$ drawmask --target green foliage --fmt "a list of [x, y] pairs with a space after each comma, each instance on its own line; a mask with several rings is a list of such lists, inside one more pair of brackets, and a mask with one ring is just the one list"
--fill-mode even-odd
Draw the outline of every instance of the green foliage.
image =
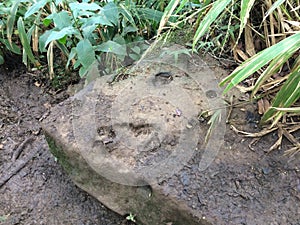
[[[180, 6], [175, 12], [180, 19], [173, 27], [179, 27], [184, 28], [188, 22], [195, 18], [194, 26], [195, 30], [192, 46], [194, 50], [216, 51], [221, 55], [227, 44], [227, 55], [233, 53], [235, 60], [245, 61], [220, 83], [223, 87], [226, 84], [225, 92], [238, 85], [243, 81], [258, 72], [260, 72], [255, 84], [249, 88], [252, 92], [252, 97], [260, 98], [264, 96], [271, 98], [272, 105], [266, 112], [262, 118], [262, 123], [271, 122], [273, 127], [286, 112], [299, 112], [290, 107], [298, 101], [300, 97], [299, 78], [299, 70], [300, 58], [299, 54], [300, 46], [300, 36], [299, 29], [300, 17], [297, 11], [299, 8], [299, 1], [277, 0], [278, 1], [230, 0], [216, 0], [214, 1], [193, 1], [192, 11], [188, 12], [186, 7], [189, 5], [190, 1], [183, 1], [187, 6]], [[289, 73], [285, 75], [277, 82], [271, 77], [277, 74], [286, 65], [291, 65]], [[266, 48], [258, 49], [258, 53], [255, 52], [255, 46], [253, 38], [253, 32], [258, 42], [265, 42]], [[270, 81], [275, 85], [267, 91], [261, 88]], [[276, 97], [270, 97], [268, 92], [272, 93], [277, 92]], [[265, 10], [261, 15], [257, 8]], [[242, 42], [244, 49], [239, 46]], [[241, 56], [243, 60], [237, 57]], [[256, 27], [252, 25], [256, 23]]]
[[[4, 6], [1, 12], [0, 23], [7, 28], [2, 34], [5, 39], [0, 41], [4, 44], [6, 49], [20, 54], [20, 50], [13, 41], [14, 36], [16, 40], [19, 38], [23, 48], [23, 62], [27, 65], [40, 66], [41, 56], [47, 52], [47, 56], [50, 78], [54, 77], [54, 65], [55, 53], [54, 49], [60, 49], [62, 53], [67, 59], [66, 68], [72, 65], [74, 69], [79, 68], [79, 72], [80, 76], [84, 76], [87, 72], [95, 60], [105, 65], [112, 63], [107, 61], [108, 59], [120, 62], [127, 57], [137, 59], [137, 51], [140, 55], [145, 48], [142, 44], [132, 47], [136, 49], [128, 49], [124, 46], [133, 42], [142, 41], [146, 38], [152, 37], [157, 29], [163, 14], [159, 9], [164, 9], [165, 1], [156, 2], [125, 0], [107, 1], [93, 1], [39, 0], [33, 2], [32, 0], [22, 0], [14, 1], [10, 0], [5, 3], [0, 3]], [[7, 19], [4, 18], [9, 15]]]

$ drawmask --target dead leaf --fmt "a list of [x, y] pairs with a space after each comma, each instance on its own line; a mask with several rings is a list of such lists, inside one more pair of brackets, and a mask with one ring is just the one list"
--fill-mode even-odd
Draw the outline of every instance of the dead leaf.
[[36, 87], [40, 87], [41, 86], [41, 82], [40, 84], [37, 80], [34, 84]]
[[259, 99], [257, 103], [258, 107], [258, 112], [261, 116], [263, 114], [269, 109], [270, 105], [269, 101], [267, 99], [263, 98], [261, 99]]
[[[256, 54], [255, 49], [255, 47], [253, 41], [252, 29], [248, 26], [245, 26], [245, 32], [244, 30], [245, 36], [245, 46], [247, 54], [252, 57], [252, 56]], [[248, 23], [249, 25], [249, 20]]]

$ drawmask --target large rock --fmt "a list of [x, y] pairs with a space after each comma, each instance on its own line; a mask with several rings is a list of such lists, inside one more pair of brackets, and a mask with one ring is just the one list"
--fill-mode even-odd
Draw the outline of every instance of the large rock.
[[[98, 78], [90, 83], [73, 97], [53, 108], [51, 114], [43, 123], [43, 128], [51, 150], [77, 185], [95, 197], [109, 208], [123, 215], [130, 213], [136, 215], [137, 220], [145, 224], [209, 224], [199, 213], [187, 207], [186, 203], [176, 198], [177, 192], [172, 185], [168, 186], [166, 181], [173, 176], [177, 176], [196, 152], [204, 151], [204, 141], [207, 129], [199, 120], [199, 114], [213, 105], [218, 107], [222, 103], [217, 100], [220, 94], [217, 88], [217, 83], [213, 73], [199, 57], [182, 57], [180, 63], [174, 61], [174, 56], [170, 55], [161, 60], [154, 57], [145, 59], [120, 78], [118, 82], [114, 82], [114, 77], [109, 76]], [[212, 156], [207, 157], [206, 161], [199, 166], [205, 169], [215, 153], [211, 151]], [[185, 186], [191, 182], [187, 176], [183, 174], [181, 178]], [[218, 144], [217, 140], [210, 145], [218, 149]], [[91, 74], [98, 74], [97, 66]], [[213, 98], [213, 103], [209, 102]]]
[[[256, 148], [256, 152], [249, 150], [249, 142], [227, 130], [224, 143], [225, 121], [226, 117], [213, 72], [196, 56], [177, 59], [167, 56], [162, 59], [156, 56], [140, 62], [129, 71], [117, 77], [117, 81], [112, 77], [108, 76], [97, 79], [89, 84], [71, 98], [53, 108], [50, 115], [42, 124], [51, 150], [77, 185], [95, 197], [109, 208], [123, 215], [134, 214], [138, 224], [154, 225], [233, 224], [298, 224], [300, 215], [298, 183], [299, 177], [299, 160], [295, 160], [293, 164], [280, 153], [276, 155], [266, 155], [264, 151], [270, 146], [270, 138]], [[244, 115], [239, 109], [232, 112], [232, 118], [236, 123], [248, 125], [255, 131], [255, 125], [249, 115], [254, 115], [251, 103], [249, 108], [243, 106]], [[215, 127], [207, 137], [207, 118], [198, 114], [208, 109], [214, 109], [216, 113]], [[96, 67], [93, 76], [99, 72]]]

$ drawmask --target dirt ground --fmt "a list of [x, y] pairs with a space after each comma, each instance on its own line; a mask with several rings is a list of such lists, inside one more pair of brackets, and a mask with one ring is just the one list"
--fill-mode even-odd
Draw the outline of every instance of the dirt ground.
[[[68, 93], [60, 92], [53, 95], [36, 85], [33, 76], [20, 67], [15, 69], [2, 67], [0, 71], [0, 205], [0, 224], [84, 224], [115, 225], [128, 223], [124, 218], [107, 209], [93, 198], [75, 186], [49, 151], [39, 124], [47, 115], [50, 107], [54, 106], [68, 97]], [[223, 171], [216, 172], [210, 169], [205, 175], [193, 178], [198, 182], [193, 182], [188, 178], [183, 177], [179, 178], [185, 191], [181, 197], [188, 199], [192, 208], [199, 208], [205, 212], [218, 211], [221, 216], [224, 212], [218, 206], [222, 203], [226, 209], [231, 208], [234, 213], [238, 207], [241, 213], [245, 213], [249, 207], [258, 207], [256, 211], [261, 211], [261, 217], [269, 218], [274, 214], [274, 220], [266, 224], [300, 225], [300, 177], [299, 158], [290, 158], [283, 156], [283, 151], [288, 148], [289, 142], [285, 143], [281, 150], [266, 154], [266, 150], [276, 141], [276, 134], [272, 134], [264, 138], [255, 145], [255, 151], [251, 151], [248, 146], [251, 140], [235, 135], [233, 131], [228, 131], [225, 137], [225, 147], [232, 156], [229, 162], [222, 161], [222, 155], [219, 155], [216, 162]], [[249, 110], [242, 125], [245, 125], [253, 131], [258, 130], [255, 125], [255, 114]], [[254, 222], [243, 221], [243, 215], [232, 215], [223, 224], [258, 224]], [[208, 196], [201, 196], [190, 192], [198, 188], [205, 189]], [[236, 205], [228, 202], [233, 199], [239, 199]], [[194, 187], [200, 183], [207, 183], [205, 187]], [[278, 205], [268, 206], [270, 199]], [[253, 162], [259, 156], [261, 161]], [[240, 143], [244, 143], [242, 149]], [[218, 182], [218, 186], [213, 187]], [[243, 201], [243, 205], [238, 205]], [[267, 221], [262, 219], [258, 221]]]
[[48, 109], [69, 96], [65, 93], [59, 93], [54, 96], [45, 92], [42, 88], [37, 87], [34, 83], [33, 76], [29, 74], [21, 66], [17, 69], [9, 68], [8, 70], [1, 66], [0, 73], [0, 182], [0, 224], [47, 224], [51, 225], [62, 224], [100, 224], [106, 225], [127, 224], [124, 218], [109, 210], [88, 194], [76, 187], [50, 153], [38, 123], [47, 115]]

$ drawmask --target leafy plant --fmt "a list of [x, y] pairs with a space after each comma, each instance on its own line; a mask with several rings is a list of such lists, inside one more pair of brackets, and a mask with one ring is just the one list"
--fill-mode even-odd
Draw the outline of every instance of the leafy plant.
[[[73, 0], [69, 1], [63, 0], [39, 0], [34, 2], [31, 0], [19, 0], [17, 1], [8, 1], [6, 13], [9, 16], [6, 22], [7, 26], [7, 33], [5, 34], [10, 48], [14, 47], [12, 37], [15, 36], [20, 39], [23, 49], [23, 62], [29, 66], [40, 67], [42, 55], [46, 54], [47, 58], [50, 77], [52, 79], [55, 74], [55, 54], [58, 54], [57, 49], [60, 49], [62, 59], [66, 58], [65, 64], [67, 70], [71, 64], [74, 69], [79, 69], [80, 76], [84, 76], [96, 59], [104, 68], [108, 69], [107, 65], [113, 65], [111, 69], [115, 69], [127, 57], [136, 60], [146, 47], [141, 42], [145, 38], [152, 37], [155, 33], [164, 12], [158, 10], [164, 6], [163, 0], [158, 4], [151, 3], [151, 8], [148, 1], [135, 1], [131, 0], [121, 1], [85, 1], [81, 2]], [[129, 43], [140, 41], [141, 43], [128, 48]], [[10, 13], [7, 12], [10, 7]]]
[[4, 64], [4, 56], [6, 51], [10, 51], [16, 54], [20, 54], [20, 49], [18, 45], [14, 42], [11, 37], [12, 35], [12, 19], [11, 19], [16, 12], [12, 1], [3, 1], [0, 5], [0, 64]]

